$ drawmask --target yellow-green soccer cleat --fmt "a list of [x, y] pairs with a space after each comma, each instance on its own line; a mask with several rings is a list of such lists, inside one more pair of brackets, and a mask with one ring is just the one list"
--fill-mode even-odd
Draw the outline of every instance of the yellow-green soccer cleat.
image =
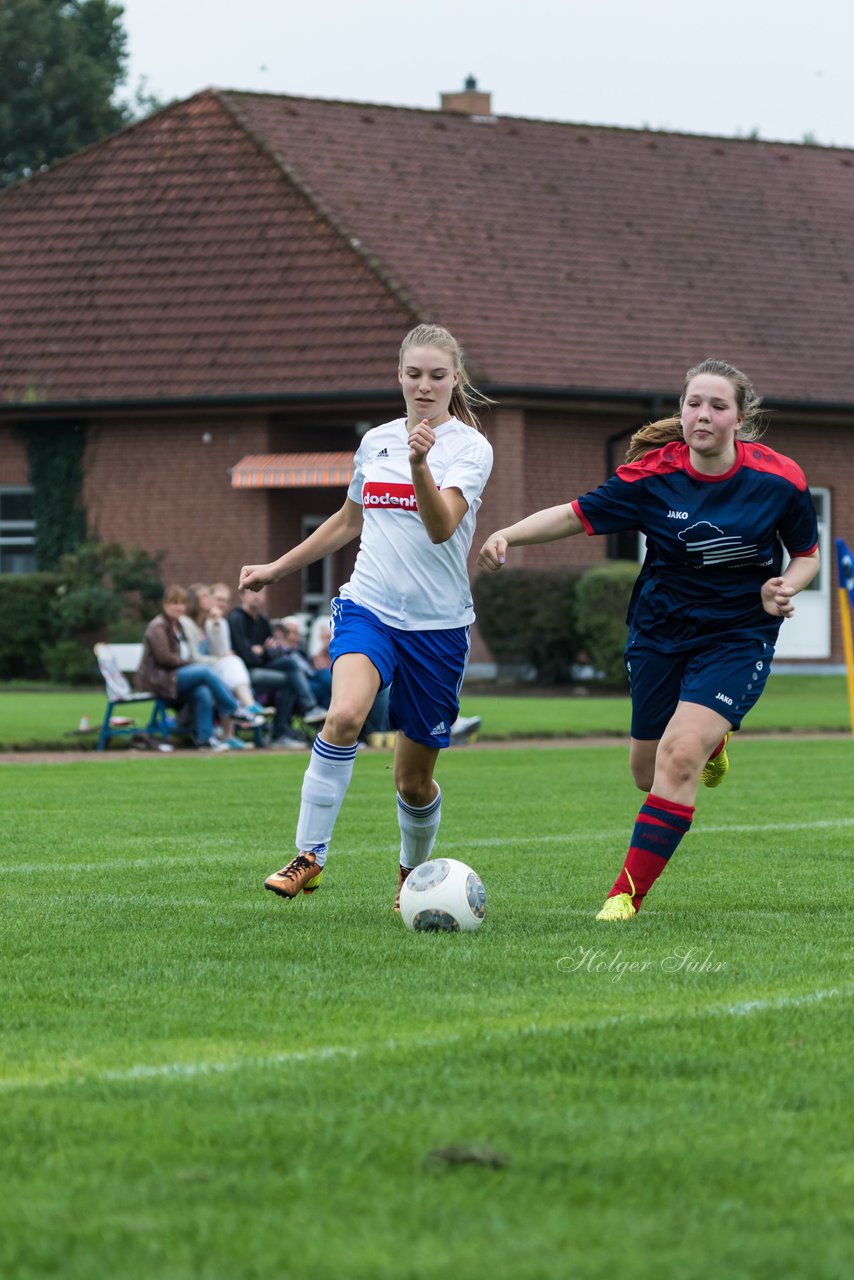
[[607, 899], [601, 910], [596, 915], [596, 920], [605, 921], [624, 921], [632, 918], [638, 913], [632, 902], [632, 897], [627, 893], [620, 893]]
[[723, 740], [723, 747], [715, 757], [707, 761], [701, 773], [702, 782], [706, 787], [713, 788], [721, 784], [729, 770], [730, 764], [726, 748], [731, 735], [728, 731]]

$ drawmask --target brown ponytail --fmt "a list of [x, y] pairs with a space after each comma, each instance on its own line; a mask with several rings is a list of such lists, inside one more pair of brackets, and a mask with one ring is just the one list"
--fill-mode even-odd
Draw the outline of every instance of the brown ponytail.
[[671, 417], [648, 424], [637, 431], [631, 436], [626, 454], [625, 461], [629, 463], [639, 460], [649, 451], [665, 446], [666, 444], [682, 440], [681, 422], [679, 417]]

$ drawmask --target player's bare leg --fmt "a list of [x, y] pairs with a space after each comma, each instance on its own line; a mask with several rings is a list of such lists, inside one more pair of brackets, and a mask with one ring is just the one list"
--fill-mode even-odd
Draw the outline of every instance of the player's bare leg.
[[433, 776], [439, 749], [416, 742], [398, 731], [395, 748], [394, 776], [398, 797], [397, 805], [401, 840], [397, 893], [394, 903], [394, 910], [399, 911], [400, 892], [403, 884], [411, 871], [430, 857], [441, 819], [441, 792]]
[[635, 785], [642, 791], [647, 792], [651, 791], [655, 773], [656, 755], [660, 739], [646, 740], [640, 740], [632, 738], [630, 742], [630, 768]]
[[331, 698], [322, 732], [322, 738], [332, 746], [349, 746], [355, 744], [380, 688], [380, 675], [372, 661], [363, 654], [350, 653], [339, 656], [332, 668], [332, 681]]

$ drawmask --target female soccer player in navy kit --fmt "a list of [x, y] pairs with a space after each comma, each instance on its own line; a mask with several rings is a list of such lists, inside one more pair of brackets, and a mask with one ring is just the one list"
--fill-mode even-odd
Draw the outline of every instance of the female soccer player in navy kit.
[[458, 341], [440, 326], [420, 325], [408, 334], [401, 345], [398, 376], [408, 414], [365, 433], [354, 459], [354, 473], [343, 506], [298, 546], [270, 564], [243, 566], [239, 588], [259, 589], [361, 538], [353, 574], [332, 603], [332, 695], [325, 725], [316, 738], [303, 784], [294, 859], [265, 881], [265, 888], [289, 899], [318, 887], [334, 826], [352, 774], [358, 736], [380, 687], [390, 686], [389, 722], [397, 732], [394, 767], [401, 844], [396, 911], [401, 887], [410, 870], [430, 857], [441, 819], [441, 792], [433, 776], [439, 749], [448, 746], [469, 649], [469, 630], [474, 617], [467, 566], [481, 496], [492, 467], [492, 448], [480, 432], [473, 406], [488, 402], [469, 385]]
[[[623, 868], [596, 919], [615, 921], [631, 919], [691, 824], [698, 781], [715, 786], [727, 771], [726, 741], [764, 689], [780, 624], [794, 612], [793, 596], [809, 584], [819, 569], [816, 514], [802, 471], [793, 461], [757, 443], [759, 400], [746, 376], [723, 361], [707, 360], [687, 373], [680, 404], [680, 417], [652, 424], [633, 435], [627, 462], [604, 485], [566, 505], [540, 511], [491, 536], [480, 551], [479, 564], [492, 572], [503, 566], [509, 547], [552, 541], [584, 531], [590, 535], [637, 529], [647, 536], [647, 554], [629, 603], [626, 659], [632, 695], [631, 768], [638, 787], [649, 793], [638, 815]], [[782, 574], [778, 560], [780, 539], [791, 557]]]

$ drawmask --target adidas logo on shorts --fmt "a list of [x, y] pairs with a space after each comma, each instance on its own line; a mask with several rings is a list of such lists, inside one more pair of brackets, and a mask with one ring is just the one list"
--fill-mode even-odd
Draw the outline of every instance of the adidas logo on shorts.
[[436, 736], [441, 735], [447, 732], [445, 722], [441, 721], [431, 731], [431, 736]]
[[376, 459], [388, 458], [388, 450], [384, 447], [375, 455]]

